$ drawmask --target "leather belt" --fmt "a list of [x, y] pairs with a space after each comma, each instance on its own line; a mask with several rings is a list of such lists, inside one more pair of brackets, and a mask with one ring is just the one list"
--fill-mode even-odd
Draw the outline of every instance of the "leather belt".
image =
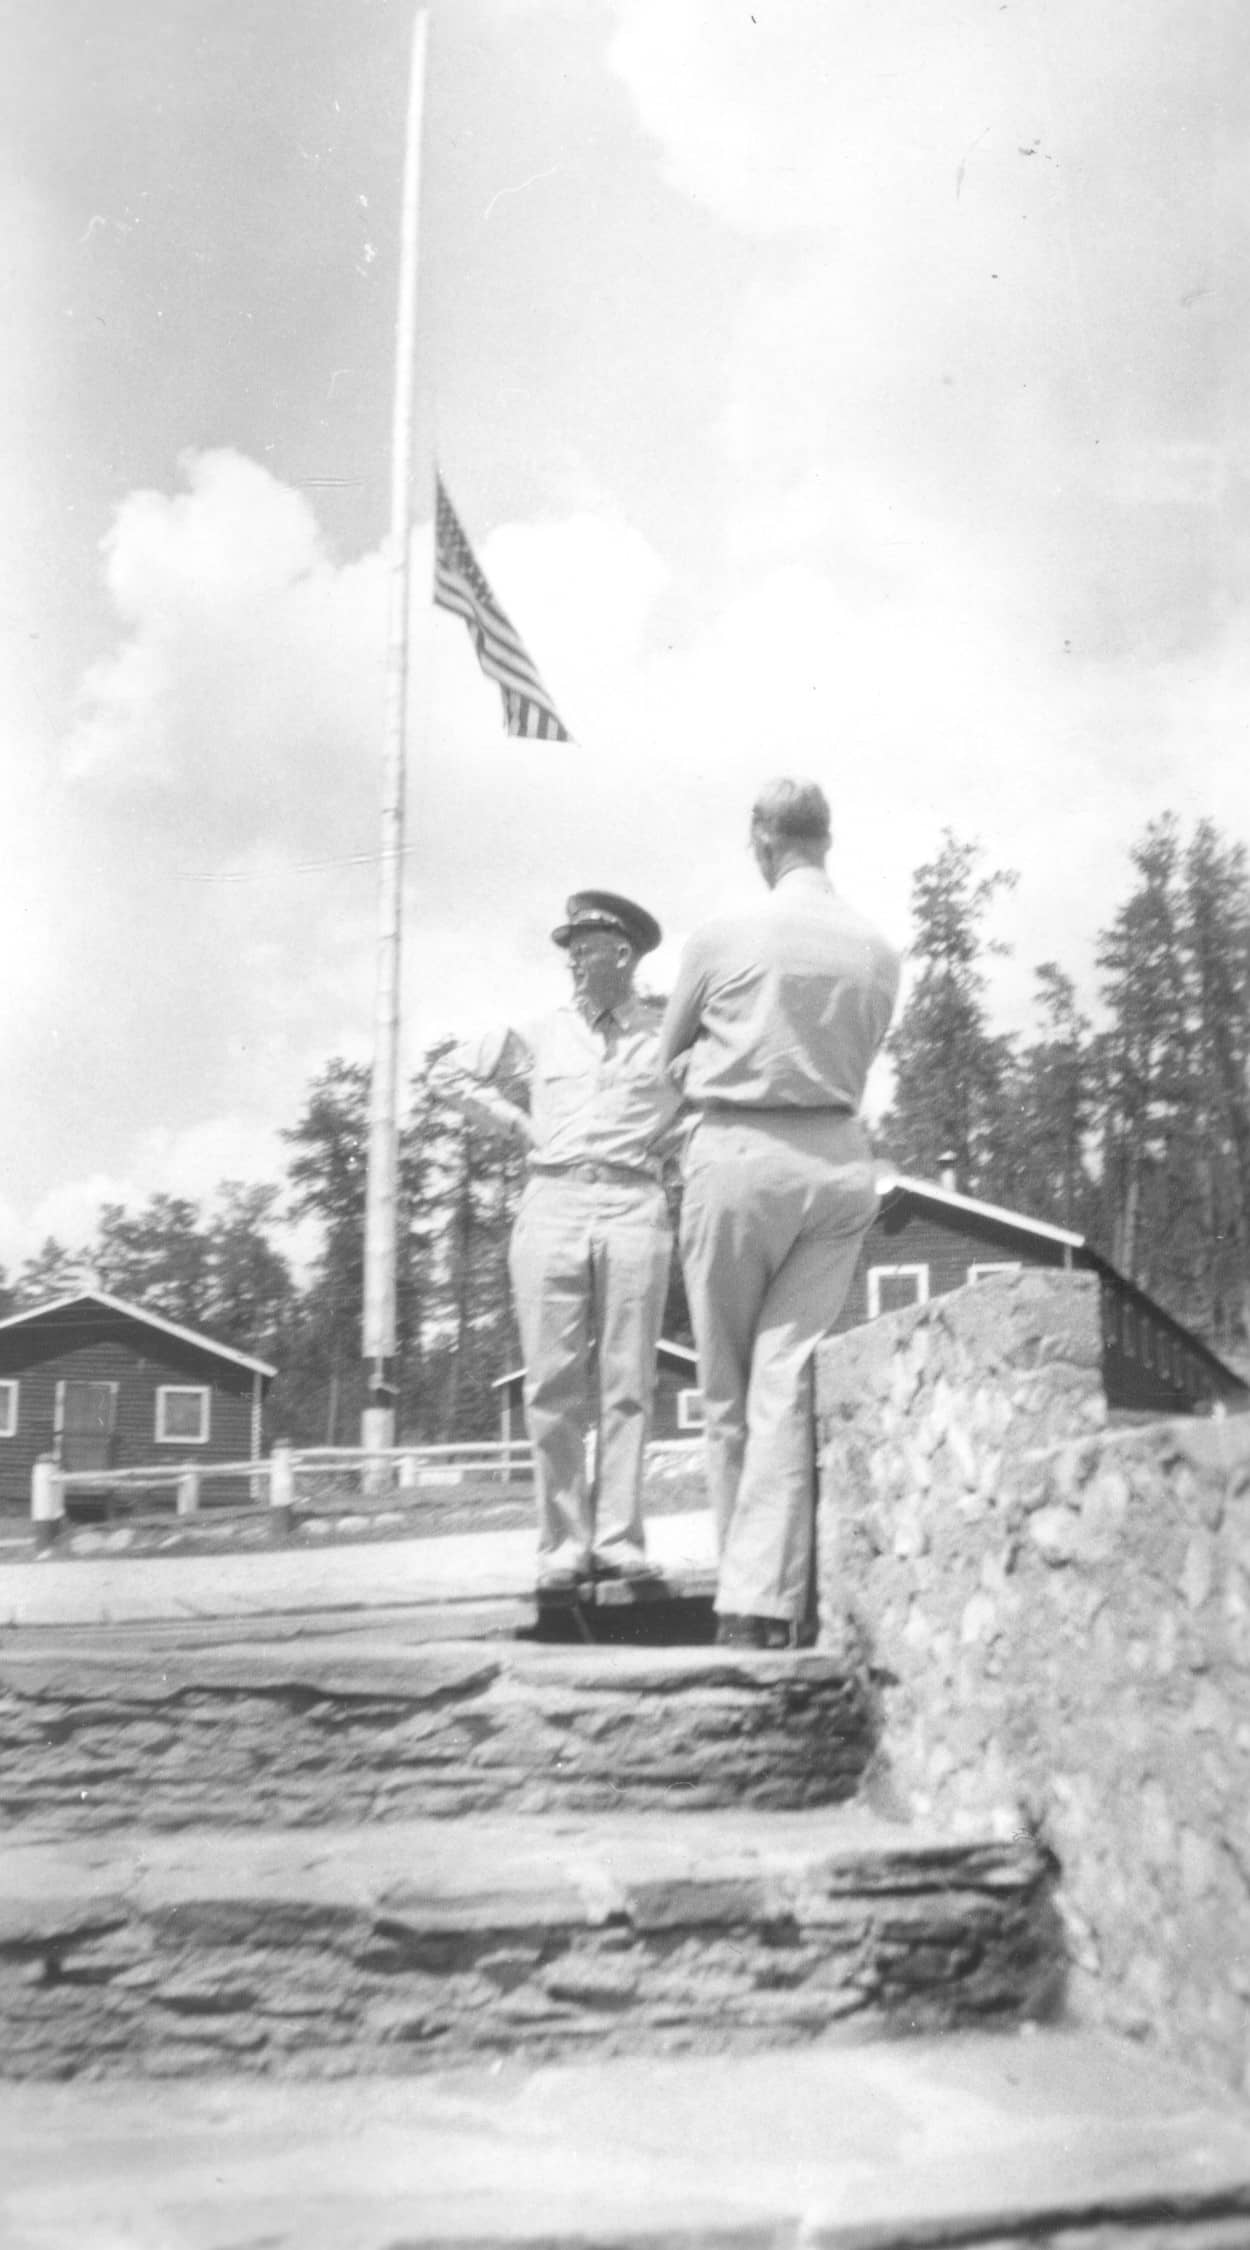
[[860, 1114], [855, 1108], [841, 1104], [785, 1104], [781, 1105], [739, 1104], [719, 1102], [705, 1102], [698, 1106], [695, 1114], [700, 1118], [730, 1121], [777, 1118], [810, 1117], [856, 1118]]
[[536, 1164], [531, 1166], [531, 1176], [540, 1179], [561, 1179], [590, 1184], [611, 1184], [660, 1186], [657, 1174], [645, 1169], [604, 1162], [588, 1161], [557, 1165]]

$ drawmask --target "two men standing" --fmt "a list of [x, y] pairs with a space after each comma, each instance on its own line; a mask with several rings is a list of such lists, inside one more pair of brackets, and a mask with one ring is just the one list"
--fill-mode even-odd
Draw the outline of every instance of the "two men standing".
[[[632, 992], [636, 961], [660, 942], [659, 925], [634, 903], [606, 893], [577, 893], [554, 939], [570, 953], [574, 1001], [528, 1031], [510, 1031], [460, 1053], [475, 1108], [530, 1146], [530, 1174], [513, 1238], [511, 1270], [526, 1365], [526, 1401], [538, 1493], [540, 1585], [571, 1585], [588, 1572], [628, 1576], [646, 1571], [640, 1486], [671, 1245], [660, 1172], [683, 1100], [689, 1117], [681, 1240], [706, 1414], [708, 1475], [718, 1537], [718, 1639], [764, 1647], [792, 1645], [807, 1607], [814, 1503], [809, 1371], [816, 1342], [837, 1320], [876, 1201], [869, 1145], [858, 1112], [868, 1068], [887, 1030], [900, 975], [897, 955], [834, 891], [823, 869], [831, 841], [828, 803], [815, 783], [778, 781], [762, 792], [752, 812], [751, 843], [770, 896], [758, 911], [706, 924], [687, 944], [667, 1013]], [[599, 1391], [597, 1490], [587, 1488], [582, 1431], [591, 1425], [595, 1352]], [[495, 1074], [522, 1069], [531, 1080], [529, 1117], [491, 1086]]]

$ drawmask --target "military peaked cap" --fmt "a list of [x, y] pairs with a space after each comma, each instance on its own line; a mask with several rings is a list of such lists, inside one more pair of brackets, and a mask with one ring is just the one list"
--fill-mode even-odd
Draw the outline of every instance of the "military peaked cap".
[[646, 910], [627, 898], [610, 892], [588, 890], [571, 895], [566, 902], [566, 920], [551, 933], [556, 944], [567, 947], [574, 936], [583, 931], [608, 930], [623, 935], [637, 954], [643, 955], [653, 951], [661, 942], [662, 932], [659, 924]]

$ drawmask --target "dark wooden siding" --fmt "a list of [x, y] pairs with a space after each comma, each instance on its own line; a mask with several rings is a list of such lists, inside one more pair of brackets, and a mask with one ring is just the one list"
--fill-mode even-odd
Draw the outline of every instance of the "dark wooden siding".
[[1055, 1269], [1064, 1265], [1067, 1254], [1075, 1267], [1098, 1271], [1101, 1279], [1103, 1332], [1103, 1378], [1109, 1405], [1117, 1409], [1182, 1413], [1200, 1410], [1219, 1397], [1243, 1404], [1247, 1391], [1189, 1331], [1135, 1287], [1109, 1271], [1085, 1248], [1071, 1249], [1013, 1225], [1010, 1220], [935, 1208], [897, 1191], [886, 1201], [867, 1235], [837, 1330], [841, 1332], [869, 1319], [869, 1277], [872, 1267], [926, 1267], [931, 1299], [966, 1285], [972, 1266], [1011, 1264]]
[[[865, 1239], [848, 1295], [834, 1332], [838, 1334], [869, 1320], [869, 1276], [873, 1268], [924, 1267], [930, 1300], [966, 1286], [973, 1267], [1022, 1266], [1056, 1269], [1067, 1264], [1099, 1273], [1103, 1299], [1103, 1379], [1109, 1405], [1116, 1409], [1181, 1413], [1199, 1411], [1221, 1397], [1238, 1408], [1247, 1405], [1248, 1389], [1182, 1325], [1135, 1287], [1109, 1271], [1094, 1253], [1037, 1235], [1009, 1218], [945, 1208], [898, 1189], [888, 1195]], [[697, 1374], [676, 1375], [662, 1367], [658, 1386], [655, 1435], [687, 1435], [677, 1427], [677, 1395], [683, 1387], [697, 1388]], [[523, 1424], [519, 1378], [514, 1386], [513, 1428], [518, 1434]]]
[[1101, 1282], [1104, 1384], [1109, 1405], [1122, 1410], [1177, 1412], [1199, 1411], [1221, 1397], [1239, 1405], [1245, 1390], [1189, 1332], [1131, 1284], [1104, 1271]]
[[[32, 1466], [40, 1455], [54, 1451], [57, 1383], [68, 1380], [104, 1381], [117, 1384], [117, 1411], [111, 1462], [113, 1468], [239, 1461], [251, 1454], [253, 1372], [103, 1306], [79, 1305], [0, 1333], [0, 1380], [19, 1381], [18, 1428], [13, 1438], [0, 1438], [0, 1499], [8, 1510], [29, 1505]], [[210, 1435], [206, 1444], [156, 1440], [156, 1396], [164, 1385], [202, 1386], [210, 1390]]]
[[835, 1332], [842, 1332], [869, 1319], [868, 1275], [872, 1267], [924, 1266], [928, 1272], [928, 1292], [931, 1299], [966, 1285], [972, 1265], [1013, 1264], [1054, 1267], [1063, 1265], [1063, 1246], [961, 1213], [952, 1213], [949, 1220], [915, 1204], [911, 1198], [899, 1197], [883, 1207], [866, 1236], [850, 1290]]

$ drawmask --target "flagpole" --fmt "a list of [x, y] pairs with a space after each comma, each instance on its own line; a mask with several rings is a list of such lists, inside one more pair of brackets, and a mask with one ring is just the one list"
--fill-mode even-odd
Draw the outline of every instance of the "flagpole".
[[424, 102], [427, 18], [423, 7], [413, 17], [403, 183], [396, 335], [389, 554], [389, 623], [387, 652], [374, 1051], [370, 1099], [364, 1262], [363, 1349], [366, 1399], [362, 1420], [362, 1444], [370, 1450], [395, 1443], [396, 1265], [398, 1198], [398, 1122], [410, 589], [410, 551], [422, 115]]

